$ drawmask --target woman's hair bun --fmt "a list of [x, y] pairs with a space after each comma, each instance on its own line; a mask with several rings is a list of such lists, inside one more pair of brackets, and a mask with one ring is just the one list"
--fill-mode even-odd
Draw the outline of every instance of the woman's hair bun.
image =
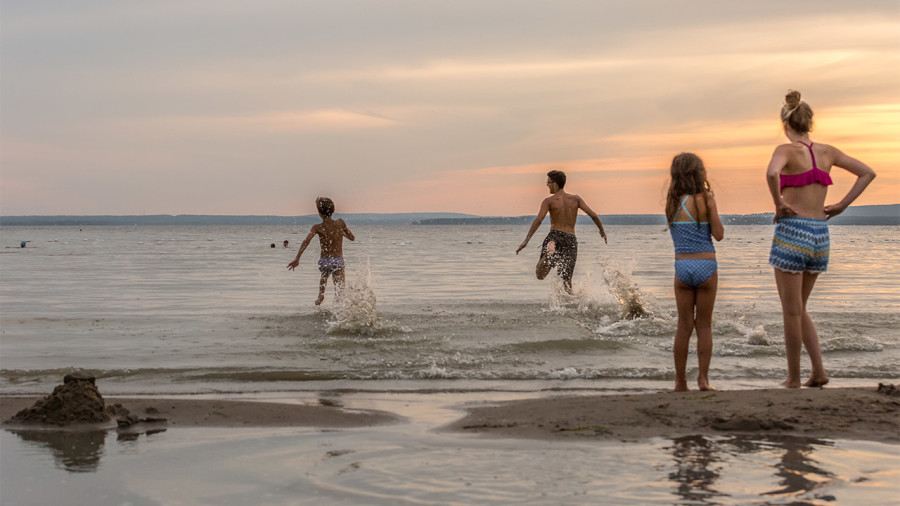
[[799, 91], [793, 90], [789, 90], [785, 97], [785, 103], [787, 107], [792, 109], [796, 107], [800, 104], [801, 100], [801, 95]]

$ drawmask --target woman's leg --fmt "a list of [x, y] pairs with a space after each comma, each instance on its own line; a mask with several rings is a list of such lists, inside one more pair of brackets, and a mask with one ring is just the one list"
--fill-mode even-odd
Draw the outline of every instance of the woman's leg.
[[676, 374], [674, 391], [687, 391], [686, 366], [690, 340], [694, 327], [695, 288], [682, 282], [675, 277], [674, 287], [678, 316], [678, 320], [673, 349]]
[[812, 291], [818, 275], [818, 273], [803, 272], [802, 296], [803, 306], [802, 329], [802, 338], [803, 344], [806, 349], [811, 361], [812, 372], [809, 380], [803, 384], [809, 387], [823, 386], [829, 382], [829, 381], [823, 365], [823, 361], [816, 328], [807, 310], [807, 302]]
[[781, 301], [783, 313], [784, 336], [788, 366], [788, 379], [781, 384], [789, 388], [797, 388], [801, 387], [800, 376], [800, 362], [802, 350], [804, 305], [803, 300], [803, 275], [799, 273], [792, 273], [774, 269], [776, 283]]
[[711, 326], [713, 311], [717, 289], [718, 273], [716, 272], [696, 289], [696, 316], [695, 325], [698, 341], [697, 348], [699, 364], [698, 386], [701, 391], [716, 390], [709, 383], [708, 372], [712, 354], [713, 343]]

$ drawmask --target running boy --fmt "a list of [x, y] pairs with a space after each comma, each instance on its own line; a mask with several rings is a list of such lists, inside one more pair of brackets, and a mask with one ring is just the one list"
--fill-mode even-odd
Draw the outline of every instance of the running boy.
[[333, 220], [334, 204], [330, 198], [320, 197], [315, 200], [317, 209], [322, 222], [311, 227], [310, 232], [301, 245], [295, 259], [287, 265], [288, 269], [293, 271], [299, 264], [300, 257], [310, 243], [314, 236], [318, 235], [321, 248], [320, 258], [318, 264], [321, 274], [318, 297], [314, 305], [320, 305], [324, 299], [324, 294], [328, 277], [331, 275], [338, 297], [345, 281], [345, 265], [342, 250], [342, 244], [344, 236], [352, 241], [356, 239], [342, 219]]

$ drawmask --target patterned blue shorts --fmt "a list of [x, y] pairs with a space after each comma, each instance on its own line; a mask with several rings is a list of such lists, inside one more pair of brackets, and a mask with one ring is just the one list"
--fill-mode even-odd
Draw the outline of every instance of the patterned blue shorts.
[[769, 264], [775, 268], [783, 271], [795, 273], [808, 272], [817, 273], [826, 272], [829, 261], [830, 241], [828, 226], [825, 219], [820, 219], [796, 217], [781, 217], [777, 222], [769, 259]]
[[709, 279], [713, 274], [717, 272], [717, 261], [713, 259], [675, 259], [675, 274], [677, 279], [683, 283], [693, 287], [698, 287]]
[[341, 257], [324, 257], [319, 259], [318, 266], [321, 273], [326, 276], [330, 275], [339, 270], [343, 270], [345, 267], [344, 259]]

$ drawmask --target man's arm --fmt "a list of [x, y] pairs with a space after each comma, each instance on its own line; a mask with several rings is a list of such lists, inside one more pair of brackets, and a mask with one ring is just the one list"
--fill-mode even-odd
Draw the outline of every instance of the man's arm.
[[293, 261], [290, 262], [287, 266], [288, 269], [293, 271], [299, 264], [299, 261], [302, 254], [309, 245], [314, 236], [317, 234], [318, 229], [318, 225], [314, 225], [311, 229], [309, 233], [301, 245], [297, 254]]
[[578, 199], [579, 207], [585, 214], [589, 216], [598, 228], [599, 232], [605, 243], [608, 243], [606, 235], [601, 222], [598, 215], [589, 207], [583, 199], [579, 195]]
[[525, 248], [531, 238], [540, 226], [549, 211], [549, 198], [543, 201], [538, 214], [533, 222], [525, 239], [517, 249], [515, 254], [518, 254], [521, 250]]

